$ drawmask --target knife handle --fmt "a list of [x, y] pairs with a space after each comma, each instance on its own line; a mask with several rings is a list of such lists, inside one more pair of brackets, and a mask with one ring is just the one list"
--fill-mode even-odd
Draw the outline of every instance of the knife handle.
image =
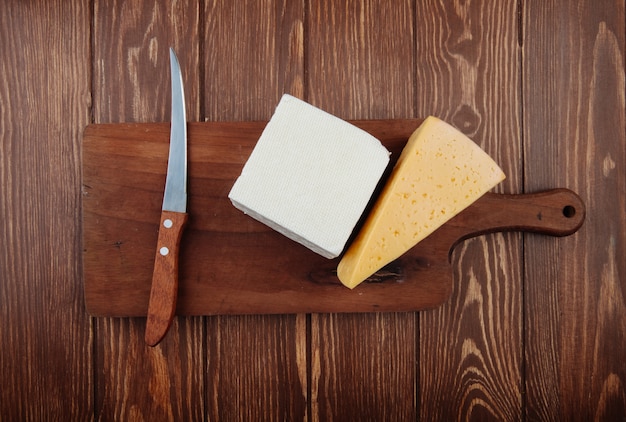
[[178, 274], [179, 248], [183, 230], [188, 217], [186, 213], [173, 212], [164, 210], [161, 215], [150, 297], [149, 302], [145, 335], [145, 342], [151, 346], [156, 346], [166, 334], [173, 319], [176, 307], [178, 284]]

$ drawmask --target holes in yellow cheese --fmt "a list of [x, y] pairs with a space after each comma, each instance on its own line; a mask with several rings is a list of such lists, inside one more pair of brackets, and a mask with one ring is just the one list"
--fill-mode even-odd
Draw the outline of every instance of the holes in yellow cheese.
[[[403, 254], [469, 205], [506, 177], [497, 165], [479, 146], [453, 127], [435, 117], [429, 117], [411, 136], [379, 197], [361, 230], [342, 258], [337, 269], [338, 278], [348, 287], [353, 288], [375, 272]], [[387, 240], [390, 231], [394, 235]]]

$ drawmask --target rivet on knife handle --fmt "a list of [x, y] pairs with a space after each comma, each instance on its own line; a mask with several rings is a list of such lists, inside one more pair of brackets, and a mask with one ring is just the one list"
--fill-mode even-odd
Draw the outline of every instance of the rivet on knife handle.
[[187, 220], [187, 214], [168, 211], [162, 211], [155, 260], [145, 336], [145, 342], [151, 346], [157, 345], [167, 332], [175, 314], [178, 284], [178, 269], [180, 241], [184, 226]]

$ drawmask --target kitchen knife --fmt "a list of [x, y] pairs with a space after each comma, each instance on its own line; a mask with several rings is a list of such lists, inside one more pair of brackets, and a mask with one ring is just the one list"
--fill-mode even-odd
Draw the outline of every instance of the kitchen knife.
[[176, 307], [178, 284], [178, 263], [179, 249], [182, 232], [188, 217], [186, 212], [187, 200], [187, 131], [183, 83], [179, 63], [174, 52], [170, 47], [171, 83], [171, 121], [169, 154], [165, 189], [159, 228], [145, 335], [145, 342], [151, 346], [156, 346], [166, 334], [173, 319]]

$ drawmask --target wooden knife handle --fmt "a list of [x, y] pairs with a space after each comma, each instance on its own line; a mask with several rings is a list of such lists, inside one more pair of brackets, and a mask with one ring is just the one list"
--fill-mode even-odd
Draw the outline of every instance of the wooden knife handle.
[[149, 303], [145, 336], [145, 342], [151, 346], [156, 346], [166, 334], [173, 319], [175, 312], [177, 299], [179, 250], [183, 229], [188, 217], [186, 213], [167, 211], [162, 211], [160, 222]]

